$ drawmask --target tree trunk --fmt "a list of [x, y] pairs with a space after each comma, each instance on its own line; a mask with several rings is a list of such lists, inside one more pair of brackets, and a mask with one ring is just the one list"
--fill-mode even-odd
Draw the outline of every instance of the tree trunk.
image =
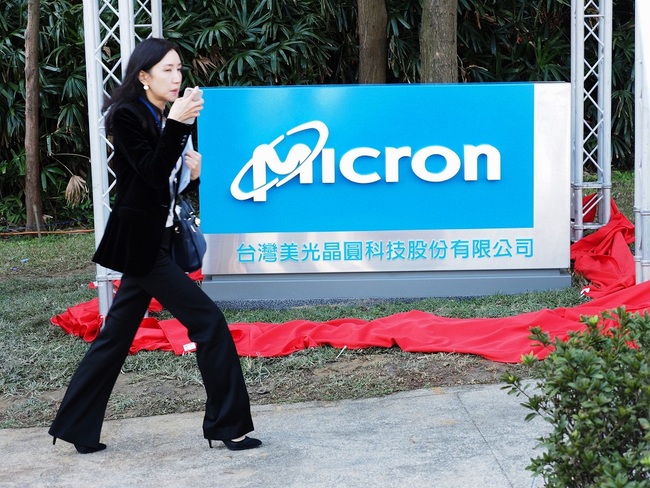
[[454, 83], [458, 81], [457, 36], [457, 0], [422, 0], [422, 17], [420, 33], [421, 81], [432, 83], [440, 82], [445, 83]]
[[38, 76], [39, 54], [39, 0], [28, 0], [28, 15], [25, 36], [25, 90], [26, 94], [25, 101], [25, 143], [26, 165], [25, 196], [26, 214], [26, 223], [28, 228], [34, 228], [42, 223], [42, 204], [40, 178], [39, 143], [39, 91]]
[[365, 84], [372, 83], [386, 83], [387, 58], [387, 38], [386, 34], [387, 22], [387, 14], [385, 0], [358, 0], [358, 28], [360, 44], [359, 61], [359, 83]]

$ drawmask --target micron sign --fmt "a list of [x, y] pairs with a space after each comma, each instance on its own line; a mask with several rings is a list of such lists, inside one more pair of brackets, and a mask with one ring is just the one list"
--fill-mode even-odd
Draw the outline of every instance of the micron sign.
[[205, 88], [205, 107], [198, 125], [198, 149], [203, 155], [200, 198], [201, 224], [210, 244], [204, 272], [217, 274], [490, 269], [542, 269], [567, 264], [570, 199], [570, 85], [549, 83], [255, 87]]
[[[330, 133], [328, 126], [322, 121], [314, 120], [296, 126], [267, 144], [261, 144], [254, 148], [251, 158], [242, 167], [230, 185], [230, 192], [234, 198], [241, 201], [251, 199], [255, 202], [266, 202], [268, 190], [278, 188], [296, 177], [301, 185], [314, 185], [314, 164], [318, 159], [321, 165], [319, 182], [323, 184], [335, 184], [338, 176], [352, 183], [364, 185], [380, 182], [399, 183], [401, 171], [409, 170], [421, 180], [430, 183], [441, 183], [453, 178], [462, 170], [464, 181], [477, 181], [479, 177], [479, 162], [483, 160], [486, 168], [485, 178], [490, 181], [501, 180], [501, 154], [497, 148], [488, 144], [471, 145], [464, 143], [462, 156], [450, 148], [440, 145], [431, 145], [415, 150], [410, 146], [386, 147], [382, 150], [363, 146], [350, 149], [343, 153], [337, 161], [336, 149], [325, 147]], [[301, 142], [290, 143], [292, 136], [315, 130], [317, 140], [313, 149]], [[282, 142], [289, 143], [290, 147], [282, 159], [275, 147]], [[359, 171], [356, 163], [363, 159], [373, 161], [369, 170]], [[427, 164], [432, 158], [440, 160], [435, 172]], [[245, 176], [252, 176], [251, 188], [242, 188]]]
[[564, 271], [569, 267], [570, 219], [571, 92], [569, 83], [477, 83], [467, 84], [358, 85], [204, 88], [205, 109], [198, 121], [198, 149], [203, 155], [200, 196], [202, 227], [209, 245], [202, 271], [209, 277], [203, 287], [213, 287], [216, 297], [246, 298], [404, 296], [434, 296], [433, 288], [454, 294], [508, 290], [512, 282], [522, 289], [571, 282]]

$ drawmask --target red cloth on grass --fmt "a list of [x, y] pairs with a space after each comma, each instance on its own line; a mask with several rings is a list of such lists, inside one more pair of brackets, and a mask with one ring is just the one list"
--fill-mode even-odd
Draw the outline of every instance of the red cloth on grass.
[[65, 312], [56, 316], [51, 319], [51, 323], [60, 327], [66, 332], [80, 337], [88, 342], [92, 342], [96, 337], [104, 319], [99, 314], [99, 303], [98, 298], [94, 298], [89, 301], [67, 309]]
[[[650, 309], [650, 282], [634, 285], [634, 260], [628, 246], [634, 239], [634, 227], [618, 210], [612, 201], [612, 217], [609, 223], [571, 246], [571, 258], [575, 260], [574, 269], [592, 283], [584, 294], [595, 299], [573, 308], [546, 309], [505, 318], [477, 318], [461, 319], [447, 318], [416, 310], [368, 321], [354, 318], [339, 319], [323, 322], [296, 320], [280, 324], [264, 323], [234, 323], [229, 326], [240, 356], [283, 356], [306, 348], [327, 345], [339, 348], [397, 347], [410, 352], [452, 352], [478, 355], [494, 361], [513, 363], [520, 361], [523, 354], [534, 353], [543, 359], [548, 353], [529, 339], [531, 327], [539, 326], [551, 336], [566, 339], [570, 330], [582, 330], [581, 316], [600, 315], [603, 311], [625, 306], [628, 312], [644, 312]], [[151, 317], [144, 319], [130, 352], [159, 349], [181, 354], [192, 350], [192, 345], [185, 328], [175, 319], [159, 321]], [[61, 327], [67, 332], [91, 341], [95, 338], [101, 324], [97, 298], [79, 305], [52, 319], [52, 323]], [[194, 279], [203, 280], [203, 274], [192, 274]]]
[[[581, 316], [597, 315], [604, 311], [624, 305], [629, 312], [642, 312], [650, 309], [650, 281], [571, 308], [546, 309], [505, 318], [481, 318], [459, 319], [442, 317], [429, 313], [415, 310], [369, 321], [353, 318], [319, 322], [296, 320], [280, 324], [264, 323], [232, 323], [230, 327], [238, 352], [242, 356], [259, 356], [266, 357], [283, 356], [306, 348], [327, 345], [339, 348], [397, 347], [410, 352], [452, 352], [478, 355], [494, 361], [513, 363], [521, 361], [521, 355], [533, 352], [542, 358], [548, 354], [529, 339], [531, 326], [539, 326], [553, 337], [566, 338], [570, 330], [580, 330], [585, 327], [580, 321]], [[190, 343], [186, 329], [175, 319], [160, 321], [148, 317], [139, 331], [130, 352], [159, 349], [172, 350], [177, 354], [183, 354], [185, 345]]]
[[479, 318], [461, 319], [447, 318], [416, 310], [368, 321], [357, 319], [340, 319], [326, 322], [294, 321], [281, 324], [255, 323], [250, 324], [236, 323], [230, 325], [240, 355], [269, 357], [286, 355], [305, 348], [326, 345], [340, 348], [391, 347], [395, 345], [408, 352], [449, 352], [475, 354], [498, 362], [519, 362], [522, 355], [532, 352], [543, 358], [548, 353], [538, 347], [529, 339], [531, 326], [539, 326], [553, 337], [566, 339], [570, 330], [581, 330], [585, 327], [580, 321], [581, 316], [597, 315], [606, 310], [625, 305], [629, 312], [645, 311], [650, 308], [650, 283], [644, 283], [572, 308], [547, 309], [504, 318]]

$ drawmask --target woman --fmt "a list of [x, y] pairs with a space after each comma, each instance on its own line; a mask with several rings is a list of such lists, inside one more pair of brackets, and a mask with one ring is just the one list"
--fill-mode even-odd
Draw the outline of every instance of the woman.
[[[132, 53], [122, 85], [115, 90], [104, 106], [107, 132], [112, 135], [114, 147], [113, 166], [116, 176], [116, 199], [102, 239], [93, 258], [100, 265], [123, 273], [122, 280], [100, 333], [92, 344], [73, 377], [49, 432], [52, 436], [73, 443], [79, 453], [91, 453], [105, 449], [106, 445], [99, 442], [102, 424], [109, 397], [150, 300], [154, 297], [187, 327], [190, 339], [197, 344], [196, 357], [207, 394], [203, 433], [212, 448], [212, 440], [221, 440], [231, 451], [260, 447], [261, 441], [246, 436], [253, 428], [249, 400], [238, 356], [226, 321], [220, 309], [170, 258], [168, 253], [171, 233], [173, 201], [180, 169], [191, 172], [186, 192], [198, 187], [202, 155], [191, 149], [184, 152], [191, 130], [190, 121], [198, 116], [203, 107], [203, 99], [194, 100], [198, 87], [187, 97], [179, 98], [182, 79], [180, 53], [168, 40], [151, 38], [139, 44]], [[168, 101], [173, 103], [167, 112]]]

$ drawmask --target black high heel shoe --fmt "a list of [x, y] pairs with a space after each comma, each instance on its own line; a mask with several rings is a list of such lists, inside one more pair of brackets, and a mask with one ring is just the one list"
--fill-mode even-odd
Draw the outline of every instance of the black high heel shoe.
[[[73, 443], [77, 451], [82, 454], [94, 453], [106, 449], [106, 444], [100, 443], [96, 446], [87, 446], [75, 443]], [[57, 438], [53, 436], [53, 445], [55, 445]]]
[[[252, 438], [245, 436], [241, 441], [223, 440], [222, 441], [227, 448], [234, 451], [251, 449], [256, 448], [262, 445], [262, 441], [258, 439]], [[209, 446], [212, 448], [212, 440], [208, 439]]]

